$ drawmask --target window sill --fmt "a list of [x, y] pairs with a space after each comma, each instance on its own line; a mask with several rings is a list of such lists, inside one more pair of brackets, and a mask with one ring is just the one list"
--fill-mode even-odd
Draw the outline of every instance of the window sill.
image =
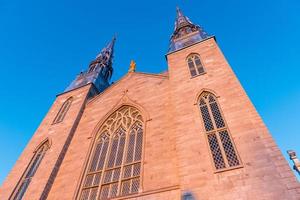
[[220, 173], [233, 170], [238, 169], [240, 169], [244, 167], [243, 165], [240, 165], [236, 166], [223, 169], [217, 170], [214, 171], [214, 174]]
[[125, 200], [130, 198], [134, 198], [150, 195], [157, 193], [165, 192], [175, 190], [179, 190], [180, 188], [180, 186], [179, 185], [175, 185], [173, 186], [167, 187], [153, 190], [147, 191], [142, 192], [128, 195], [124, 196], [122, 196], [111, 198], [111, 200]]
[[191, 76], [190, 79], [192, 79], [200, 76], [203, 75], [207, 74], [207, 72], [203, 72], [203, 73], [195, 75], [196, 76]]

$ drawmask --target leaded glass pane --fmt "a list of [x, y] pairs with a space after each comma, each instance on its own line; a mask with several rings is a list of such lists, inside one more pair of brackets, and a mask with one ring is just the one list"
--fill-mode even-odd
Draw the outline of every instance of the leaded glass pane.
[[215, 123], [218, 129], [219, 128], [225, 127], [225, 124], [223, 120], [222, 116], [218, 107], [218, 104], [215, 102], [214, 102], [210, 104], [210, 106], [214, 119]]
[[13, 199], [17, 200], [21, 200], [27, 189], [39, 166], [45, 154], [49, 147], [49, 142], [47, 141], [37, 150], [34, 156], [29, 165], [28, 169], [25, 173], [20, 182], [19, 185], [15, 186], [17, 187], [16, 191], [13, 195]]
[[198, 74], [200, 74], [204, 72], [204, 69], [201, 62], [200, 58], [197, 56], [195, 56], [194, 61], [198, 71]]
[[134, 132], [130, 134], [129, 137], [129, 141], [127, 153], [126, 163], [129, 163], [133, 161], [133, 157], [135, 142], [135, 134]]
[[90, 191], [90, 189], [84, 189], [82, 192], [80, 199], [81, 200], [88, 200], [89, 195]]
[[188, 64], [191, 75], [192, 76], [198, 75], [197, 74], [196, 69], [193, 62], [191, 58], [189, 59], [188, 60]]
[[121, 186], [122, 190], [122, 195], [125, 195], [130, 194], [130, 180], [122, 182], [122, 188]]
[[[94, 199], [97, 192], [93, 192], [91, 189], [98, 191], [98, 197], [100, 200], [104, 199], [108, 199], [119, 196], [138, 192], [139, 186], [141, 166], [143, 137], [143, 120], [141, 115], [137, 109], [128, 106], [124, 106], [111, 115], [102, 126], [99, 132], [104, 133], [98, 138], [94, 148], [94, 152], [90, 161], [90, 167], [88, 172], [86, 172], [80, 199], [85, 198], [88, 200]], [[120, 190], [118, 187], [120, 184]]]
[[107, 139], [104, 143], [100, 156], [99, 163], [98, 161], [97, 171], [100, 170], [102, 170], [104, 166], [105, 158], [107, 154], [109, 142]]
[[137, 178], [135, 179], [133, 179], [131, 185], [131, 193], [137, 193], [139, 189], [140, 180]]
[[220, 169], [225, 168], [225, 164], [221, 151], [217, 138], [215, 134], [209, 134], [208, 136], [208, 140], [210, 148], [213, 158], [216, 169]]
[[137, 130], [136, 142], [135, 153], [135, 161], [140, 161], [142, 156], [142, 149], [143, 135], [143, 131], [140, 125]]
[[204, 122], [204, 126], [206, 131], [209, 145], [213, 159], [215, 167], [218, 170], [228, 167], [232, 167], [237, 166], [241, 164], [234, 147], [230, 137], [228, 129], [227, 129], [225, 121], [222, 115], [219, 107], [215, 97], [211, 94], [205, 91], [201, 96], [199, 103], [201, 114]]
[[229, 135], [227, 131], [228, 130], [226, 130], [219, 132], [219, 133], [222, 143], [223, 147], [228, 161], [228, 163], [230, 167], [239, 165], [240, 164], [234, 148]]
[[208, 109], [209, 108], [205, 105], [206, 106], [201, 106], [200, 108], [204, 124], [206, 131], [210, 131], [214, 129], [214, 127], [212, 123], [212, 122]]
[[89, 200], [96, 200], [97, 192], [97, 188], [92, 188], [91, 191], [89, 198]]

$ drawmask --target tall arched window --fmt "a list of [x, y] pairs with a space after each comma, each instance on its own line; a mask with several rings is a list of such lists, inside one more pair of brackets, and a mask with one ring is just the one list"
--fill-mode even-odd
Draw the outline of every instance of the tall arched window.
[[189, 56], [188, 55], [187, 61], [191, 76], [193, 77], [194, 76], [202, 74], [205, 72], [204, 69], [204, 68], [201, 62], [200, 57], [198, 54], [193, 54]]
[[41, 162], [46, 152], [49, 148], [49, 142], [48, 140], [42, 144], [35, 152], [35, 153], [26, 170], [19, 182], [10, 198], [12, 200], [21, 200], [27, 189], [31, 181]]
[[121, 196], [138, 193], [140, 186], [140, 181], [143, 139], [143, 120], [141, 114], [136, 108], [128, 106], [123, 106], [109, 117], [100, 129], [95, 139], [90, 158], [88, 162], [84, 176], [81, 184], [79, 196], [79, 200], [93, 200], [97, 199], [101, 200]]
[[53, 124], [59, 123], [63, 121], [64, 118], [72, 103], [73, 99], [73, 97], [68, 98], [65, 102], [64, 102], [56, 116], [53, 122]]
[[241, 163], [233, 143], [227, 126], [218, 104], [216, 97], [212, 94], [208, 92], [204, 92], [200, 97], [199, 102], [200, 110], [204, 125], [209, 146], [216, 170], [222, 170], [222, 169], [235, 167], [241, 165]]

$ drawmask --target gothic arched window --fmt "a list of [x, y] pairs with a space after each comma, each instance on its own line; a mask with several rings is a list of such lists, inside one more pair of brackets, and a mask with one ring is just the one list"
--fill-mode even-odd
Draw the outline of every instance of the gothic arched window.
[[73, 100], [73, 97], [68, 98], [65, 102], [64, 102], [56, 116], [53, 122], [53, 124], [59, 123], [62, 122], [66, 114], [70, 107]]
[[201, 94], [199, 101], [200, 110], [204, 125], [209, 146], [216, 170], [222, 170], [222, 169], [235, 167], [241, 165], [241, 163], [236, 151], [227, 126], [218, 104], [216, 97], [212, 94], [208, 92], [205, 92]]
[[190, 72], [190, 73], [192, 77], [198, 75], [205, 73], [204, 68], [201, 62], [200, 57], [198, 54], [193, 54], [187, 57], [187, 62]]
[[142, 116], [136, 108], [128, 106], [123, 106], [109, 117], [102, 126], [95, 138], [92, 150], [80, 188], [79, 199], [82, 200], [108, 199], [119, 196], [125, 196], [131, 194], [138, 193], [140, 186], [141, 167], [143, 140], [143, 121]]
[[45, 142], [36, 150], [34, 155], [27, 168], [19, 182], [14, 191], [10, 199], [17, 200], [21, 200], [27, 189], [31, 181], [41, 162], [46, 152], [49, 148], [49, 142], [48, 140]]

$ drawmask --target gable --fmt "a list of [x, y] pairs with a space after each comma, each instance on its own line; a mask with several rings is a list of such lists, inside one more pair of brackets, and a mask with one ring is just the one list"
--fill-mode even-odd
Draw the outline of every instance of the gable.
[[128, 73], [119, 80], [113, 84], [101, 93], [92, 98], [87, 104], [87, 105], [96, 103], [97, 102], [109, 95], [109, 96], [116, 92], [117, 93], [123, 95], [128, 92], [129, 88], [131, 90], [140, 90], [144, 89], [144, 90], [148, 89], [152, 87], [156, 88], [158, 84], [159, 85], [163, 83], [166, 84], [168, 81], [168, 76], [166, 73], [162, 74], [153, 74], [137, 72], [130, 72], [132, 73]]

